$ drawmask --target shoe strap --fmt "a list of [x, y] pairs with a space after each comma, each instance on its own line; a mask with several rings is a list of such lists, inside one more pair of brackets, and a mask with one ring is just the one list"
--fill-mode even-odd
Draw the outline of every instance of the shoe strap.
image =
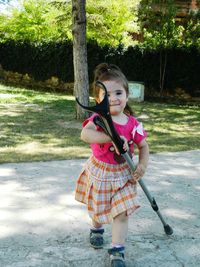
[[112, 255], [111, 253], [110, 258], [111, 261], [115, 260], [119, 260], [124, 262], [124, 256], [122, 254], [121, 252], [119, 255]]

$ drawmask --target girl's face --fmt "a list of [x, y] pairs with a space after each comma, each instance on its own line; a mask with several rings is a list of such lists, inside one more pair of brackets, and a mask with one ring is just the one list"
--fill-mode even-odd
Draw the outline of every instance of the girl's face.
[[[123, 113], [125, 107], [128, 100], [127, 94], [125, 89], [122, 85], [122, 84], [117, 81], [113, 80], [114, 81], [105, 81], [103, 82], [107, 89], [109, 102], [110, 111], [111, 115], [116, 116], [114, 115], [119, 115]], [[99, 92], [99, 97], [98, 102], [100, 102], [103, 100], [105, 93], [103, 89], [102, 88]]]

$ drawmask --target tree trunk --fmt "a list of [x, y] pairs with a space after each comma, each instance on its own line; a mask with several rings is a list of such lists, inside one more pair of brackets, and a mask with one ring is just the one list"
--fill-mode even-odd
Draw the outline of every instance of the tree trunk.
[[[84, 105], [88, 106], [89, 100], [89, 91], [88, 72], [87, 55], [86, 32], [86, 9], [85, 11], [86, 0], [72, 0], [72, 9], [73, 27], [72, 31], [73, 37], [73, 54], [74, 76], [74, 95], [79, 98], [79, 101]], [[85, 119], [89, 113], [84, 110], [79, 106], [77, 104], [76, 111], [76, 119]]]
[[[165, 80], [165, 76], [167, 61], [167, 53], [168, 52], [164, 51], [164, 55], [163, 54], [163, 50], [161, 50], [160, 53], [160, 96], [164, 96], [163, 95]], [[163, 58], [164, 57], [164, 60]]]

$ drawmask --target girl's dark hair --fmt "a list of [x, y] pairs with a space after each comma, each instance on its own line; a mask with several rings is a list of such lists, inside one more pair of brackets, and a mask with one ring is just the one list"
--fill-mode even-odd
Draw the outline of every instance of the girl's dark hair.
[[[122, 72], [119, 67], [113, 64], [103, 63], [101, 63], [95, 68], [94, 73], [94, 80], [92, 85], [93, 91], [93, 95], [95, 99], [98, 99], [99, 93], [99, 88], [100, 87], [96, 86], [96, 81], [98, 80], [102, 82], [107, 81], [113, 81], [113, 80], [121, 83], [126, 92], [127, 96], [129, 95], [128, 82], [125, 76]], [[127, 115], [133, 115], [133, 112], [131, 108], [127, 103], [124, 111]]]

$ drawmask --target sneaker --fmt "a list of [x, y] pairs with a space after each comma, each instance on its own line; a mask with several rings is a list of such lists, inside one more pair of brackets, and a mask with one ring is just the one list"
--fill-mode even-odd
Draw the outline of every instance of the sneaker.
[[114, 248], [116, 247], [109, 249], [108, 252], [110, 256], [110, 266], [113, 267], [125, 267], [125, 262], [124, 255], [123, 250], [124, 252], [124, 247], [120, 248]]
[[104, 229], [100, 229], [94, 230], [95, 229], [90, 229], [90, 243], [93, 248], [98, 249], [103, 247], [104, 241], [103, 237]]

